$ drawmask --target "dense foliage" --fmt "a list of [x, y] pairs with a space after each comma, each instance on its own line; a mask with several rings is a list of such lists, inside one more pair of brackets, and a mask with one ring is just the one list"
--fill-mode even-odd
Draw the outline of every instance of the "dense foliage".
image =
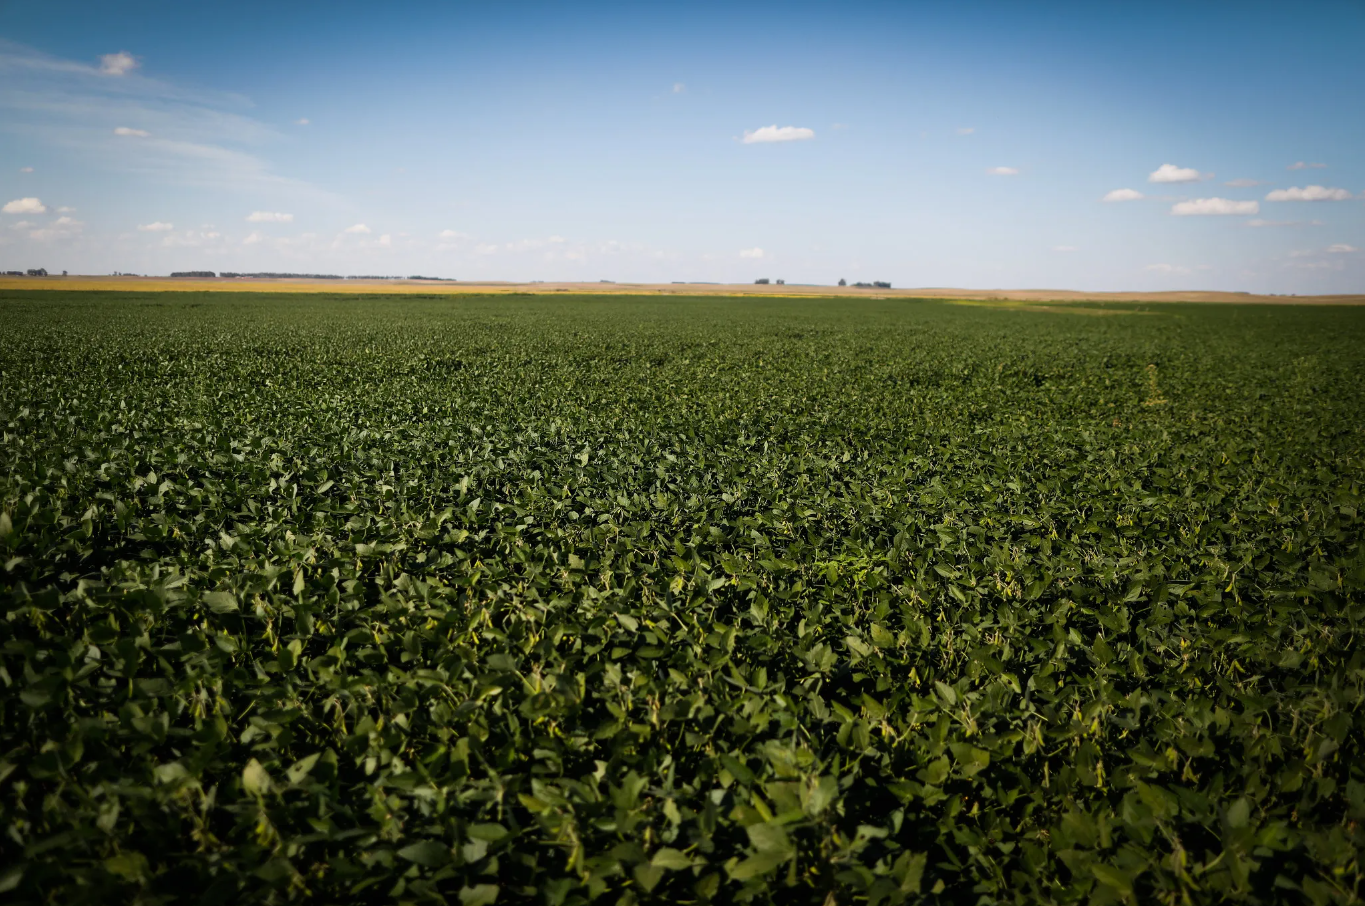
[[903, 300], [12, 293], [0, 303], [0, 888], [9, 902], [168, 901], [642, 902], [1358, 902], [1365, 814], [1362, 481], [1365, 476], [1365, 309], [1191, 306], [1014, 310]]

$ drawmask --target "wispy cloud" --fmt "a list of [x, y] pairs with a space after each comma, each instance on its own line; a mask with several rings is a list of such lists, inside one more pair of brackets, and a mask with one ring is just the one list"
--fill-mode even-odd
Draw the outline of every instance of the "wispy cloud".
[[294, 120], [294, 125], [306, 126], [311, 124], [311, 121], [305, 117]]
[[119, 77], [127, 74], [140, 66], [139, 61], [132, 55], [124, 51], [101, 56], [100, 71], [103, 75]]
[[672, 87], [672, 93], [677, 94], [681, 94], [686, 92], [686, 85], [681, 82], [675, 82]]
[[958, 135], [972, 135], [975, 131], [974, 127], [961, 127], [956, 130]]
[[438, 238], [445, 241], [454, 241], [463, 240], [471, 238], [468, 234], [450, 229], [446, 229], [438, 233]]
[[809, 140], [815, 138], [815, 133], [811, 128], [788, 126], [779, 127], [774, 124], [744, 133], [743, 144], [786, 142]]
[[1122, 188], [1108, 192], [1101, 200], [1105, 202], [1121, 202], [1139, 200], [1144, 198], [1143, 194], [1135, 190], [1127, 188]]
[[1183, 275], [1191, 272], [1189, 267], [1172, 265], [1168, 263], [1147, 264], [1146, 270], [1158, 273], [1173, 275]]
[[193, 230], [186, 230], [176, 233], [170, 233], [162, 240], [161, 245], [170, 248], [203, 248], [207, 246], [217, 246], [221, 247], [223, 238], [219, 232], [215, 231]]
[[1253, 219], [1246, 222], [1246, 226], [1254, 228], [1285, 227], [1316, 226], [1322, 225], [1322, 221], [1280, 221], [1260, 219]]
[[246, 217], [246, 222], [259, 223], [292, 223], [294, 219], [294, 215], [290, 213], [259, 211], [255, 211]]
[[1017, 175], [1021, 172], [1017, 168], [1005, 166], [999, 166], [990, 168], [985, 171], [990, 175], [1007, 176]]
[[331, 201], [332, 196], [303, 182], [275, 175], [270, 164], [247, 148], [263, 146], [280, 138], [274, 129], [246, 114], [252, 107], [250, 100], [235, 94], [187, 88], [143, 75], [136, 65], [117, 64], [118, 73], [107, 72], [105, 67], [54, 57], [16, 43], [0, 40], [0, 118], [9, 128], [21, 128], [40, 143], [84, 159], [87, 167], [136, 175], [166, 183], [238, 190], [285, 191]]
[[765, 254], [763, 249], [759, 247], [755, 247], [747, 249], [743, 249], [739, 251], [739, 258], [756, 259], [763, 258]]
[[1353, 246], [1338, 244], [1321, 251], [1314, 249], [1291, 250], [1288, 254], [1289, 261], [1283, 263], [1285, 267], [1308, 270], [1328, 270], [1339, 271], [1344, 269], [1345, 261], [1341, 256], [1357, 251]]
[[40, 199], [32, 196], [13, 200], [5, 204], [1, 210], [8, 214], [39, 214], [46, 213], [47, 209]]
[[42, 242], [56, 241], [69, 238], [81, 232], [85, 224], [68, 216], [61, 216], [49, 226], [34, 230], [29, 233], [31, 239]]
[[1310, 185], [1302, 188], [1294, 187], [1269, 192], [1265, 197], [1267, 201], [1276, 202], [1301, 201], [1344, 201], [1352, 198], [1352, 193], [1346, 189], [1325, 187], [1318, 185]]
[[1286, 167], [1287, 170], [1294, 171], [1309, 169], [1323, 169], [1328, 166], [1324, 163], [1308, 163], [1300, 161]]
[[1148, 176], [1148, 182], [1162, 184], [1196, 182], [1210, 177], [1214, 174], [1204, 174], [1194, 168], [1183, 168], [1166, 162]]
[[26, 174], [34, 172], [34, 168], [30, 166], [26, 166], [21, 168], [20, 167], [20, 172]]
[[1263, 181], [1247, 178], [1240, 178], [1225, 182], [1224, 185], [1231, 187], [1236, 187], [1241, 188], [1258, 186], [1263, 184]]
[[1171, 214], [1179, 216], [1206, 215], [1232, 215], [1243, 216], [1259, 214], [1259, 203], [1255, 201], [1239, 201], [1215, 197], [1196, 199], [1180, 202], [1172, 207]]
[[137, 226], [137, 230], [143, 232], [166, 232], [175, 229], [172, 223], [158, 221], [148, 224]]
[[370, 228], [365, 223], [358, 223], [347, 228], [342, 232], [348, 234], [368, 234], [372, 232]]

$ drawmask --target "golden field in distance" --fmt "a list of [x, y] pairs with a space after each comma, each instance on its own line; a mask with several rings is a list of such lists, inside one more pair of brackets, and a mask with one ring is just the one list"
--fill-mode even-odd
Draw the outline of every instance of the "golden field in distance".
[[977, 290], [957, 288], [870, 288], [788, 284], [541, 282], [528, 283], [401, 280], [325, 280], [245, 278], [189, 278], [114, 276], [50, 276], [46, 277], [0, 277], [0, 290], [37, 289], [76, 291], [178, 291], [308, 293], [439, 293], [450, 294], [549, 293], [649, 295], [708, 295], [839, 296], [885, 298], [928, 298], [1030, 302], [1170, 302], [1365, 305], [1365, 294], [1293, 296], [1207, 291], [1144, 292], [1089, 292], [1042, 289], [1014, 290]]

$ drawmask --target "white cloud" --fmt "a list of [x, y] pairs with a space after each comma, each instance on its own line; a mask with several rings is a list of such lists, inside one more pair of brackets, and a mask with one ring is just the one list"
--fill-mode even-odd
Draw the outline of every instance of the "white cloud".
[[1274, 202], [1297, 201], [1338, 201], [1349, 200], [1353, 195], [1347, 190], [1338, 188], [1332, 188], [1315, 185], [1310, 185], [1303, 188], [1293, 187], [1286, 189], [1270, 191], [1266, 196], [1266, 200]]
[[1167, 274], [1177, 275], [1190, 273], [1190, 269], [1186, 267], [1173, 265], [1166, 263], [1150, 264], [1145, 268], [1150, 271]]
[[686, 93], [686, 87], [684, 83], [680, 82], [675, 82], [672, 87], [672, 92], [676, 94]]
[[1241, 178], [1228, 181], [1224, 183], [1227, 187], [1253, 187], [1263, 184], [1262, 181], [1248, 178]]
[[174, 228], [172, 223], [161, 222], [157, 221], [149, 224], [141, 225], [136, 226], [138, 231], [149, 232], [164, 232], [172, 230]]
[[213, 231], [205, 231], [187, 230], [182, 233], [172, 233], [163, 238], [161, 244], [166, 247], [181, 247], [196, 248], [216, 244], [216, 241], [222, 238], [220, 233]]
[[294, 121], [295, 125], [305, 126], [310, 125], [310, 119], [306, 118], [300, 118]]
[[101, 56], [100, 73], [111, 76], [122, 76], [140, 67], [139, 61], [125, 50], [118, 52]]
[[447, 241], [455, 241], [472, 238], [468, 234], [449, 229], [445, 229], [438, 234], [438, 238]]
[[810, 128], [789, 126], [779, 127], [774, 124], [744, 133], [743, 144], [798, 141], [813, 139], [815, 135], [814, 131]]
[[388, 234], [384, 234], [379, 237], [378, 244], [385, 247], [391, 246], [391, 236]]
[[362, 223], [359, 223], [345, 229], [343, 232], [347, 234], [367, 234], [371, 233], [371, 229], [366, 225]]
[[1077, 247], [1068, 245], [1059, 245], [1052, 248], [1053, 252], [1068, 253], [1079, 251]]
[[1001, 166], [990, 168], [985, 171], [989, 174], [994, 175], [1007, 176], [1018, 175], [1020, 171], [1017, 168]]
[[1204, 215], [1254, 215], [1259, 213], [1259, 203], [1255, 201], [1238, 201], [1215, 197], [1189, 200], [1177, 203], [1171, 208], [1171, 214], [1179, 216]]
[[1213, 175], [1211, 174], [1203, 174], [1192, 168], [1182, 168], [1166, 162], [1148, 176], [1148, 181], [1152, 183], [1178, 183], [1195, 182]]
[[258, 223], [292, 223], [295, 215], [288, 213], [261, 211], [254, 211], [246, 219], [247, 222]]
[[1330, 246], [1325, 251], [1330, 254], [1346, 254], [1358, 252], [1360, 249], [1344, 243], [1338, 243]]
[[479, 243], [475, 249], [475, 254], [483, 256], [495, 254], [498, 250], [499, 246], [495, 244], [485, 243]]
[[[1297, 253], [1291, 252], [1291, 258], [1298, 259], [1285, 262], [1284, 266], [1298, 269], [1311, 270], [1332, 270], [1339, 271], [1344, 269], [1344, 261], [1340, 259], [1329, 260], [1321, 258], [1313, 257], [1314, 253], [1309, 252]], [[1309, 260], [1302, 260], [1305, 256]]]
[[1323, 163], [1307, 163], [1300, 161], [1286, 167], [1287, 170], [1294, 171], [1309, 169], [1322, 169], [1328, 166]]
[[29, 237], [38, 241], [51, 241], [67, 238], [80, 232], [84, 228], [84, 223], [62, 215], [51, 226], [31, 231]]
[[47, 212], [47, 207], [36, 197], [27, 197], [10, 201], [3, 206], [3, 213], [14, 214], [41, 214]]
[[60, 214], [66, 214], [73, 213], [77, 210], [73, 207], [65, 206], [60, 206], [55, 210]]
[[262, 242], [264, 238], [258, 231], [254, 231], [242, 240], [242, 245], [253, 245]]
[[562, 237], [557, 235], [551, 235], [547, 241], [552, 244], [561, 244], [567, 241]]
[[149, 131], [129, 127], [119, 126], [113, 130], [115, 135], [129, 137], [150, 137]]
[[1304, 225], [1299, 221], [1276, 221], [1261, 219], [1253, 219], [1246, 222], [1246, 226], [1254, 228], [1279, 227], [1290, 227]]
[[753, 248], [745, 249], [740, 250], [739, 255], [742, 258], [756, 259], [764, 257], [764, 250], [758, 246]]
[[30, 166], [20, 168], [20, 173], [30, 173], [34, 172], [34, 168]]
[[973, 134], [975, 130], [974, 127], [961, 127], [956, 130], [957, 134], [962, 135], [968, 135]]
[[1109, 191], [1101, 200], [1105, 202], [1120, 202], [1138, 200], [1144, 198], [1143, 194], [1135, 190], [1125, 188]]

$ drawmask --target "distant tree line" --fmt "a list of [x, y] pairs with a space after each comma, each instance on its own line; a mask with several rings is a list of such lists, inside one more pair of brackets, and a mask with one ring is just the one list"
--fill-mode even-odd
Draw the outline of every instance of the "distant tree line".
[[892, 287], [890, 282], [874, 281], [870, 283], [859, 282], [852, 284], [856, 287], [865, 288], [881, 288], [888, 289]]
[[[339, 275], [272, 272], [240, 273], [236, 272], [221, 272], [220, 276], [224, 278], [246, 278], [303, 279], [334, 279], [339, 280], [345, 278]], [[207, 276], [213, 276], [210, 272]]]
[[214, 271], [184, 271], [182, 272], [173, 272], [169, 275], [173, 278], [213, 278], [217, 276]]
[[433, 281], [454, 282], [458, 282], [456, 278], [448, 278], [414, 275], [407, 278], [405, 278], [410, 280]]
[[40, 268], [28, 269], [26, 272], [17, 270], [0, 272], [4, 276], [20, 276], [43, 277], [48, 276], [46, 269]]

